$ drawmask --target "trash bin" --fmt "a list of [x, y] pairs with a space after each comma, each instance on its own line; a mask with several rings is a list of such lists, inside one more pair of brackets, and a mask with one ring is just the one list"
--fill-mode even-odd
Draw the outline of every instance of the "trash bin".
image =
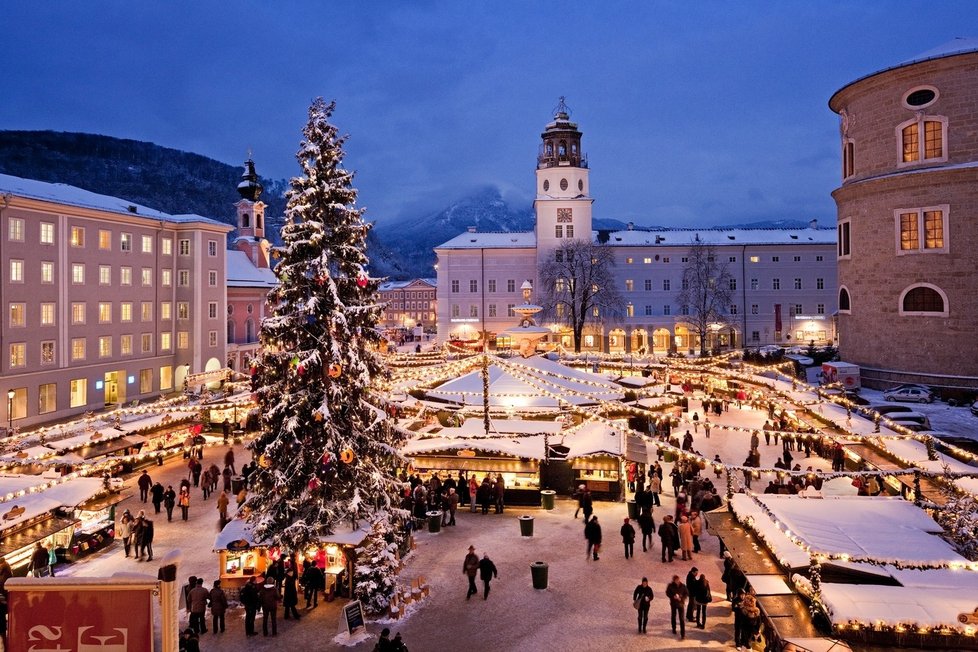
[[232, 494], [237, 495], [241, 491], [244, 486], [244, 477], [240, 475], [236, 475], [231, 477], [231, 488]]
[[638, 518], [639, 514], [638, 506], [636, 500], [632, 499], [627, 501], [627, 511], [629, 519], [635, 520]]
[[428, 523], [428, 531], [431, 533], [436, 533], [440, 532], [443, 513], [441, 510], [435, 510], [426, 512]]
[[530, 565], [533, 589], [543, 590], [548, 588], [548, 564], [541, 561], [536, 561]]
[[541, 490], [541, 505], [544, 509], [549, 510], [553, 510], [555, 507], [555, 496], [556, 492], [553, 490]]
[[521, 536], [526, 537], [533, 537], [534, 521], [533, 516], [523, 515], [518, 518], [520, 527]]

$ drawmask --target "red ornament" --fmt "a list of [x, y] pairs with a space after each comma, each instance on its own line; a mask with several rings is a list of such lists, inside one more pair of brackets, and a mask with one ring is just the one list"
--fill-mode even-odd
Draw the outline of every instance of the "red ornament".
[[368, 277], [365, 275], [360, 275], [357, 280], [357, 284], [360, 288], [364, 288], [367, 286], [368, 282]]
[[250, 374], [253, 376], [257, 374], [257, 366], [251, 366], [250, 370]]
[[311, 478], [308, 484], [308, 488], [310, 491], [314, 491], [319, 488], [320, 484], [318, 478]]
[[305, 373], [305, 367], [302, 363], [297, 366], [297, 374], [302, 377]]

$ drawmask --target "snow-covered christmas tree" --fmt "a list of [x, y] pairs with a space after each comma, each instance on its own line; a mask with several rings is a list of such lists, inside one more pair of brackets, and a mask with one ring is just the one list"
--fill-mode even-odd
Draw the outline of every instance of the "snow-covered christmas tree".
[[356, 564], [354, 572], [354, 596], [361, 601], [368, 613], [379, 614], [386, 612], [397, 589], [396, 574], [400, 564], [398, 555], [399, 541], [396, 530], [390, 529], [387, 524], [377, 521], [373, 526], [370, 536], [356, 549]]
[[381, 309], [375, 302], [376, 283], [366, 273], [365, 240], [370, 225], [362, 220], [362, 209], [355, 208], [357, 193], [351, 184], [353, 175], [342, 167], [344, 138], [329, 121], [335, 105], [318, 99], [312, 104], [297, 157], [303, 174], [291, 180], [287, 196], [286, 223], [281, 232], [283, 243], [275, 273], [281, 285], [269, 293], [270, 314], [261, 325], [262, 352], [252, 368], [252, 382], [260, 410], [260, 431], [251, 446], [259, 464], [248, 504], [256, 538], [299, 552], [340, 529], [348, 531], [353, 525], [369, 528], [378, 520], [384, 532], [398, 532], [396, 435], [381, 410], [367, 402], [370, 380], [382, 371], [382, 359], [374, 352], [379, 336], [375, 326]]

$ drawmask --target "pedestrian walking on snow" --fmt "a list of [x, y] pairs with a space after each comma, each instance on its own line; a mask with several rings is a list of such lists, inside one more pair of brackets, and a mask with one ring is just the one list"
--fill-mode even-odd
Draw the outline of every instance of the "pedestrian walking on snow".
[[215, 580], [212, 588], [209, 593], [209, 603], [211, 611], [212, 621], [212, 629], [215, 634], [225, 632], [225, 615], [228, 605], [228, 601], [225, 593], [221, 586], [220, 580]]
[[696, 626], [701, 629], [705, 629], [706, 621], [707, 606], [712, 600], [711, 587], [704, 573], [699, 573], [690, 590], [691, 595], [690, 600], [696, 604], [694, 610]]
[[671, 582], [667, 585], [666, 594], [669, 599], [671, 613], [670, 617], [673, 634], [677, 634], [677, 621], [678, 619], [680, 638], [685, 640], [685, 624], [684, 611], [686, 602], [689, 596], [687, 588], [680, 580], [679, 575], [674, 575]]
[[219, 512], [219, 516], [222, 523], [228, 520], [227, 512], [229, 504], [227, 492], [222, 491], [217, 500], [217, 509]]
[[662, 562], [666, 562], [668, 557], [668, 562], [672, 562], [674, 558], [674, 553], [679, 547], [679, 533], [671, 515], [664, 516], [663, 522], [659, 527], [658, 534], [662, 548]]
[[629, 518], [625, 518], [620, 531], [624, 547], [625, 557], [627, 559], [634, 556], [634, 542], [636, 534], [635, 528], [631, 524]]
[[652, 588], [649, 585], [647, 577], [643, 577], [640, 583], [633, 592], [633, 603], [638, 612], [638, 633], [645, 633], [647, 625], [649, 612], [652, 601], [654, 597]]
[[479, 564], [480, 577], [484, 584], [484, 600], [487, 600], [490, 590], [490, 583], [492, 579], [498, 577], [498, 572], [496, 567], [489, 557], [486, 552]]
[[140, 493], [140, 498], [141, 502], [146, 503], [148, 499], [149, 491], [153, 484], [151, 478], [146, 470], [144, 468], [137, 482]]
[[647, 549], [654, 547], [654, 541], [653, 536], [655, 532], [655, 523], [651, 511], [643, 511], [639, 516], [638, 521], [642, 536], [642, 546], [643, 552], [647, 552]]
[[182, 489], [178, 499], [178, 502], [182, 512], [182, 520], [188, 521], [189, 517], [189, 509], [190, 503], [189, 490]]
[[468, 553], [465, 558], [463, 564], [463, 573], [468, 577], [468, 587], [466, 600], [469, 600], [471, 596], [477, 594], [478, 590], [475, 583], [475, 579], [480, 567], [480, 561], [475, 552], [475, 547], [470, 545], [468, 549]]
[[172, 516], [176, 501], [176, 493], [171, 485], [169, 485], [163, 496], [163, 502], [167, 515], [167, 520], [172, 522]]

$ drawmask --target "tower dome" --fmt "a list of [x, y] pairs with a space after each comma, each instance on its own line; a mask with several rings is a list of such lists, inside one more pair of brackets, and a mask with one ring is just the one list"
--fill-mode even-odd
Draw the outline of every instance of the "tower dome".
[[250, 157], [245, 163], [245, 171], [242, 175], [241, 180], [237, 186], [237, 190], [242, 198], [254, 202], [258, 200], [263, 191], [263, 187], [260, 182], [254, 166], [254, 161]]
[[542, 141], [538, 158], [538, 169], [560, 166], [580, 167], [587, 168], [587, 157], [581, 152], [581, 142], [582, 134], [579, 130], [577, 123], [571, 121], [569, 116], [570, 112], [562, 95], [557, 106], [554, 110], [554, 120], [547, 124], [544, 131], [541, 135]]

